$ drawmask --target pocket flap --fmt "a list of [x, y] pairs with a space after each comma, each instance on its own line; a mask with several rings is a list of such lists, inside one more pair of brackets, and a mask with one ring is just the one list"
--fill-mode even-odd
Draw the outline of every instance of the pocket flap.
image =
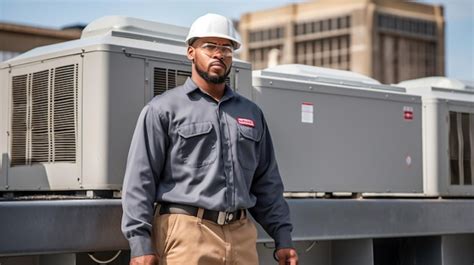
[[210, 122], [198, 122], [200, 123], [195, 123], [183, 125], [178, 128], [178, 134], [184, 138], [188, 138], [192, 137], [209, 133], [212, 129], [212, 123]]
[[258, 129], [242, 125], [239, 125], [239, 129], [242, 136], [248, 139], [252, 140], [256, 142], [259, 142], [262, 136], [262, 134]]

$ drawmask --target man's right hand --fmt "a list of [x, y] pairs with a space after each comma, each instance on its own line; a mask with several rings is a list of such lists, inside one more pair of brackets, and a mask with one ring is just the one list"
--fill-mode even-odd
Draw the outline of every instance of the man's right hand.
[[142, 256], [134, 257], [130, 260], [130, 265], [157, 265], [159, 264], [159, 260], [157, 255], [146, 255]]

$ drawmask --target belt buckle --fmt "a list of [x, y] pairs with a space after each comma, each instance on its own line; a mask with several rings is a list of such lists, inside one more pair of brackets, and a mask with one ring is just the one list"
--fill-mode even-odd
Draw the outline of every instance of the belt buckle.
[[217, 222], [217, 224], [222, 225], [226, 224], [227, 222], [227, 212], [219, 212]]
[[217, 220], [217, 224], [222, 225], [229, 224], [232, 220], [234, 217], [234, 213], [232, 212], [219, 212]]

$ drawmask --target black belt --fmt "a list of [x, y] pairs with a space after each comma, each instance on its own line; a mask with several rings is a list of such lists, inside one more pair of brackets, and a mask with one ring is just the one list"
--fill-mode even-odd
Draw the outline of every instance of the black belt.
[[[223, 212], [211, 210], [203, 209], [203, 214], [202, 218], [216, 223], [220, 225], [228, 224], [241, 219], [245, 218], [246, 214], [246, 210], [242, 209], [232, 212]], [[192, 206], [179, 204], [166, 203], [161, 205], [159, 213], [160, 215], [165, 214], [182, 214], [194, 216], [198, 216], [199, 207]]]

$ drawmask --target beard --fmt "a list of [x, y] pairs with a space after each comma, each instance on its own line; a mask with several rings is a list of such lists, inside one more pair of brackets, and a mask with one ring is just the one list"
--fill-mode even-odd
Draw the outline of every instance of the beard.
[[[196, 70], [200, 77], [203, 78], [206, 82], [214, 84], [220, 84], [224, 83], [230, 72], [231, 68], [230, 66], [229, 68], [223, 75], [211, 76], [207, 72], [202, 69], [196, 64], [194, 64]], [[221, 64], [225, 65], [224, 63]]]

